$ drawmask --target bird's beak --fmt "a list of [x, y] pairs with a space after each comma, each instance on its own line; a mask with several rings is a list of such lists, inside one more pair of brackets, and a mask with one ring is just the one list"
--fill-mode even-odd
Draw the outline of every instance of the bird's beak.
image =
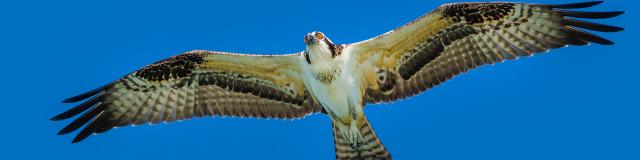
[[314, 36], [310, 34], [307, 34], [304, 38], [304, 40], [305, 44], [310, 45], [315, 44], [316, 41], [315, 40]]

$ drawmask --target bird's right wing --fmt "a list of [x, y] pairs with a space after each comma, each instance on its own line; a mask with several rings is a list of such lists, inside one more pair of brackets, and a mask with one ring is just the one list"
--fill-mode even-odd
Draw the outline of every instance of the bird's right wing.
[[58, 134], [66, 134], [85, 126], [72, 142], [78, 142], [94, 133], [102, 133], [114, 127], [138, 124], [168, 122], [195, 117], [212, 116], [232, 116], [274, 118], [299, 118], [312, 113], [320, 112], [321, 108], [309, 94], [300, 78], [301, 70], [299, 66], [300, 57], [302, 53], [286, 55], [254, 55], [238, 54], [203, 51], [191, 51], [153, 64], [127, 75], [120, 79], [97, 89], [68, 99], [63, 102], [69, 103], [89, 99], [78, 106], [56, 116], [51, 120], [63, 120], [81, 114], [78, 118], [62, 129]]

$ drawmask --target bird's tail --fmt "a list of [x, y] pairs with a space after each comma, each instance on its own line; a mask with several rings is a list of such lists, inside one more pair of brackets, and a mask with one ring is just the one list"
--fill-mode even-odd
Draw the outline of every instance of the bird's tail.
[[[348, 125], [344, 125], [338, 120], [333, 120], [333, 129], [335, 149], [336, 155], [336, 159], [340, 160], [347, 159], [370, 159], [383, 160], [392, 159], [390, 154], [380, 141], [371, 127], [365, 116], [359, 121], [353, 122], [351, 123], [356, 123], [355, 132], [349, 131], [353, 128]], [[349, 138], [355, 136], [349, 133], [356, 133], [358, 138]]]

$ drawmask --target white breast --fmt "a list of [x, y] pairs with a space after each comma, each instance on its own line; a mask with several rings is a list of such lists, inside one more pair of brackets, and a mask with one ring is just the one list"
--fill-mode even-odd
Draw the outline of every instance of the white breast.
[[360, 107], [362, 94], [360, 90], [360, 85], [358, 80], [359, 76], [354, 71], [354, 67], [351, 63], [350, 57], [346, 57], [349, 55], [341, 55], [340, 57], [336, 57], [335, 61], [331, 65], [335, 67], [340, 70], [335, 76], [335, 80], [328, 84], [326, 84], [318, 80], [315, 76], [318, 72], [322, 72], [324, 70], [318, 70], [317, 68], [313, 68], [309, 65], [305, 65], [304, 69], [305, 73], [304, 81], [312, 94], [323, 105], [324, 109], [340, 117], [350, 116], [353, 110], [359, 111]]

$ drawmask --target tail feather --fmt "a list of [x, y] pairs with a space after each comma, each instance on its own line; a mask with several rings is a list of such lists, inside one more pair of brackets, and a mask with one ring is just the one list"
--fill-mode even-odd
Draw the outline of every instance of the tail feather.
[[361, 136], [355, 143], [350, 142], [348, 138], [344, 133], [349, 133], [349, 130], [340, 130], [336, 123], [340, 123], [337, 121], [333, 121], [333, 130], [335, 147], [336, 155], [336, 159], [342, 160], [351, 159], [366, 159], [385, 160], [392, 159], [390, 154], [381, 142], [371, 127], [367, 119], [366, 118], [358, 125], [359, 132]]

